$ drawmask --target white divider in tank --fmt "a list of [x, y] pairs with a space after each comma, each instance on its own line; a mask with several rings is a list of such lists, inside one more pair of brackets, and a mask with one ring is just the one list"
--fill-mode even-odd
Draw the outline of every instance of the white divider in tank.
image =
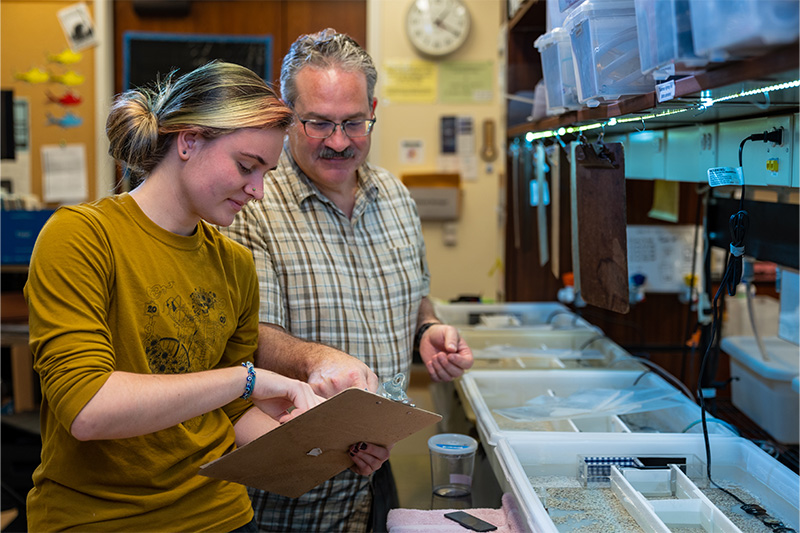
[[[671, 533], [670, 526], [682, 528], [700, 528], [709, 533], [741, 533], [740, 529], [718, 509], [680, 469], [677, 465], [670, 465], [668, 470], [643, 470], [628, 468], [621, 468], [611, 465], [611, 487], [620, 502], [643, 529], [659, 533]], [[644, 494], [656, 496], [648, 499]], [[659, 497], [666, 499], [655, 499]]]

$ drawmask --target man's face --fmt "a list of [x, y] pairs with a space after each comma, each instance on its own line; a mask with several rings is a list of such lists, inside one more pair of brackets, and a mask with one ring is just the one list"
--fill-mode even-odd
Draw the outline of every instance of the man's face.
[[[304, 67], [296, 76], [297, 99], [293, 107], [300, 120], [322, 120], [340, 123], [347, 121], [372, 119], [376, 102], [368, 102], [367, 97], [366, 77], [363, 73], [343, 71], [337, 68], [323, 69]], [[356, 185], [356, 170], [366, 160], [370, 147], [370, 136], [349, 138], [338, 125], [333, 134], [325, 139], [313, 138], [306, 135], [303, 125], [298, 119], [289, 129], [290, 149], [294, 159], [306, 175], [323, 191], [332, 190], [339, 191]]]

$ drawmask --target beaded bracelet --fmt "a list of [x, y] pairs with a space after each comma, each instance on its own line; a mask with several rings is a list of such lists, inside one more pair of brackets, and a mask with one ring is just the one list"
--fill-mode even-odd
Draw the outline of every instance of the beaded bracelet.
[[255, 383], [256, 375], [254, 367], [252, 363], [248, 361], [241, 363], [247, 369], [248, 373], [244, 392], [241, 397], [241, 398], [245, 400], [249, 399], [253, 392], [254, 387]]

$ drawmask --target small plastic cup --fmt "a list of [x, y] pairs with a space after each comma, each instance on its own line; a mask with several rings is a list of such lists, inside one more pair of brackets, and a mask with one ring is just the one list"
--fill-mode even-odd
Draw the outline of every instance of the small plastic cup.
[[451, 433], [444, 433], [431, 437], [428, 442], [431, 464], [431, 475], [433, 494], [443, 497], [458, 498], [471, 494], [471, 490], [475, 453], [477, 449], [477, 441], [466, 435]]

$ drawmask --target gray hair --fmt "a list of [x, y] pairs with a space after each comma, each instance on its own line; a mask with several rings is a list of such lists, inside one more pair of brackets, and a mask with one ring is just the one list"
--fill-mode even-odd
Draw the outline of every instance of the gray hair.
[[282, 98], [292, 108], [299, 97], [296, 85], [296, 77], [300, 70], [307, 66], [320, 69], [339, 68], [346, 71], [363, 73], [366, 77], [367, 87], [367, 102], [371, 106], [374, 96], [374, 90], [377, 80], [377, 71], [369, 54], [352, 38], [331, 28], [328, 28], [317, 33], [302, 35], [292, 44], [282, 63], [280, 79], [280, 86]]

